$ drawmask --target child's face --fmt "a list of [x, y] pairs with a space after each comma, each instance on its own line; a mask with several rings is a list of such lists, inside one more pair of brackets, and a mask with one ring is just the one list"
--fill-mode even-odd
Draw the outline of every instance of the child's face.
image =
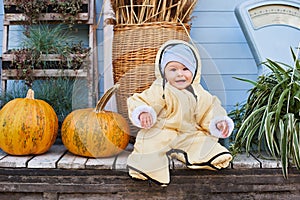
[[178, 62], [172, 61], [167, 64], [165, 68], [165, 77], [168, 82], [174, 87], [180, 90], [187, 88], [192, 82], [193, 78], [193, 75], [191, 71], [186, 67], [182, 64]]

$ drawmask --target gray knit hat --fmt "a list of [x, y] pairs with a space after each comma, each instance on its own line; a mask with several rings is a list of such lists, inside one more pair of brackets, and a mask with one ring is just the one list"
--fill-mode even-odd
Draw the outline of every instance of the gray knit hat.
[[189, 47], [184, 44], [175, 44], [175, 45], [167, 47], [164, 51], [161, 59], [161, 63], [160, 67], [161, 67], [162, 74], [164, 74], [164, 70], [166, 66], [169, 62], [174, 61], [178, 62], [182, 64], [186, 67], [192, 72], [192, 73], [194, 77], [197, 65], [197, 64], [195, 56], [193, 52]]

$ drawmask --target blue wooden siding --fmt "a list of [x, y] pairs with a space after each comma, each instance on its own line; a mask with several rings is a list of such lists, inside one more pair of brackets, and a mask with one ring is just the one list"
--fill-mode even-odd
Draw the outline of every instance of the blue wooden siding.
[[3, 45], [2, 46], [3, 31], [3, 22], [4, 14], [3, 16], [4, 11], [3, 0], [1, 0], [0, 3], [0, 51], [2, 55], [2, 47]]
[[216, 0], [199, 0], [195, 11], [193, 15], [191, 35], [194, 41], [205, 49], [206, 54], [202, 55], [202, 70], [203, 78], [210, 92], [218, 96], [227, 110], [231, 110], [236, 103], [245, 101], [248, 95], [247, 91], [251, 88], [250, 84], [239, 81], [232, 77], [240, 77], [255, 80], [257, 77], [257, 67], [242, 31], [235, 16], [234, 11], [235, 7], [243, 0], [228, 0], [224, 1]]
[[99, 24], [97, 28], [97, 34], [96, 32], [97, 38], [97, 47], [98, 59], [97, 63], [98, 67], [99, 84], [99, 97], [101, 97], [103, 95], [104, 91], [104, 47], [103, 41], [104, 41], [103, 22], [103, 2], [104, 1], [100, 0], [101, 1], [95, 0], [96, 4], [96, 19], [97, 24]]
[[[251, 79], [256, 79], [257, 75], [257, 68], [254, 60], [244, 36], [234, 14], [234, 9], [243, 0], [228, 0], [224, 1], [218, 0], [199, 0], [197, 6], [193, 15], [191, 35], [192, 39], [201, 47], [202, 65], [203, 80], [210, 92], [218, 96], [228, 111], [238, 102], [246, 100], [248, 93], [246, 92], [250, 89], [251, 85], [234, 79], [233, 76]], [[99, 76], [100, 94], [103, 94], [103, 64], [104, 60], [103, 56], [104, 51], [103, 46], [104, 35], [102, 21], [97, 28], [97, 44], [98, 56]], [[0, 15], [0, 37], [2, 40], [3, 8], [3, 1], [0, 1], [1, 10]], [[102, 6], [102, 1], [96, 0], [96, 7], [97, 21], [100, 17]], [[77, 34], [87, 43], [86, 35], [88, 31], [83, 29]], [[15, 36], [19, 35], [21, 30], [16, 30]], [[15, 43], [11, 43], [11, 47], [17, 46], [17, 40]], [[2, 54], [2, 41], [0, 41], [0, 51]]]

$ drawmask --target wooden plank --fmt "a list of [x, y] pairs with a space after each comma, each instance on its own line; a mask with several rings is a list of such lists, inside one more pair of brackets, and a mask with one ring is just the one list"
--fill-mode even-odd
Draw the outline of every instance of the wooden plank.
[[281, 168], [282, 166], [280, 161], [273, 160], [259, 159], [259, 160], [262, 164], [262, 168]]
[[[45, 55], [47, 54], [43, 54], [40, 56], [40, 60], [43, 61], [61, 61], [62, 59], [62, 55], [58, 54], [51, 54]], [[12, 62], [17, 57], [13, 54], [9, 53], [4, 53], [2, 56], [2, 61], [8, 61]], [[70, 58], [72, 58], [76, 56], [84, 57], [86, 55], [84, 54], [70, 54]]]
[[261, 163], [253, 157], [249, 155], [243, 154], [239, 154], [234, 158], [232, 166], [234, 169], [253, 168], [260, 168]]
[[4, 151], [0, 149], [0, 160], [6, 156], [8, 155], [4, 152]]
[[[218, 70], [220, 75], [221, 74], [225, 74], [230, 75], [236, 74], [238, 75], [242, 74], [253, 75], [257, 75], [257, 71], [258, 69], [254, 59], [239, 59], [241, 60], [235, 59], [216, 59], [213, 61], [210, 59], [202, 59], [201, 62], [202, 62], [202, 66], [206, 66], [202, 68], [202, 75], [207, 74], [216, 74], [215, 71]], [[211, 70], [211, 68], [215, 69], [216, 67], [216, 70]]]
[[[39, 18], [37, 19], [40, 21], [47, 21], [47, 22], [51, 21], [55, 21], [64, 20], [65, 18], [62, 14], [58, 13], [46, 13], [44, 14], [40, 14]], [[22, 23], [27, 20], [27, 18], [26, 14], [25, 14], [19, 13], [21, 14], [5, 14], [5, 19], [3, 20], [8, 21], [5, 23], [21, 22], [19, 23], [23, 22]], [[79, 13], [76, 18], [77, 21], [87, 21], [89, 18], [89, 14], [87, 13]]]
[[201, 43], [203, 44], [198, 43], [198, 46], [202, 59], [214, 59], [212, 60], [219, 59], [253, 59], [253, 56], [247, 43], [243, 43]]
[[3, 38], [2, 45], [2, 52], [6, 52], [8, 47], [8, 39], [9, 27], [4, 25], [3, 28], [3, 36], [2, 40]]
[[96, 8], [95, 4], [95, 0], [88, 0], [90, 1], [88, 10], [89, 14], [89, 18], [87, 22], [86, 23], [86, 24], [95, 25], [95, 18], [96, 20], [95, 13], [95, 8]]
[[127, 159], [129, 155], [132, 152], [124, 151], [120, 153], [117, 158], [115, 164], [114, 169], [121, 170], [122, 170], [126, 169], [127, 163]]
[[[42, 78], [53, 77], [61, 77], [63, 76], [68, 77], [72, 77], [83, 78], [87, 77], [87, 71], [85, 70], [80, 69], [78, 70], [58, 69], [35, 69], [33, 72], [33, 76], [36, 77]], [[10, 69], [6, 70], [2, 70], [2, 80], [9, 80], [14, 78], [17, 79], [19, 77], [16, 69]]]
[[[19, 2], [17, 1], [16, 3], [16, 0], [3, 0], [3, 4], [8, 6], [9, 5], [17, 5], [15, 4]], [[82, 2], [83, 4], [87, 4], [92, 0], [81, 0], [78, 2]], [[47, 4], [49, 4], [47, 5], [51, 4], [51, 2], [52, 1], [48, 0]]]
[[[13, 24], [26, 23], [27, 17], [24, 13], [10, 13], [6, 12], [8, 13], [4, 13], [4, 18], [5, 24]], [[82, 11], [76, 16], [76, 20], [79, 22], [82, 21], [82, 23], [90, 24], [90, 15], [89, 13], [91, 9], [90, 7], [93, 2], [95, 0], [82, 0], [82, 4], [86, 6], [87, 6], [88, 10], [86, 11]], [[41, 13], [39, 16], [38, 20], [41, 21], [47, 21], [48, 23], [51, 21], [60, 21], [66, 19], [66, 18], [63, 14], [59, 13]], [[4, 5], [7, 6], [15, 6], [17, 2], [13, 1], [4, 1]], [[49, 0], [47, 5], [51, 5], [52, 4]], [[94, 16], [93, 14], [92, 18]], [[92, 1], [92, 3], [90, 2], [91, 1]]]
[[[246, 40], [244, 34], [240, 29], [239, 27], [234, 28], [230, 27], [226, 27], [222, 28], [221, 27], [211, 28], [204, 27], [196, 28], [192, 27], [194, 28], [191, 31], [191, 35], [193, 35], [193, 40], [194, 40], [200, 43], [216, 43], [220, 44], [229, 43], [246, 43]], [[197, 34], [197, 33], [201, 33], [202, 34]]]
[[[229, 88], [232, 90], [238, 90], [247, 91], [254, 86], [245, 81], [238, 80], [233, 78], [232, 75], [223, 75], [221, 78], [220, 75], [216, 74], [214, 75], [203, 75], [202, 77], [204, 80], [210, 91], [212, 90], [216, 90], [218, 91], [223, 90], [224, 92], [224, 88]], [[254, 81], [257, 80], [257, 75], [250, 75], [246, 74], [244, 75], [239, 75], [239, 78], [242, 78], [252, 80]]]
[[[266, 155], [262, 155], [266, 157], [265, 158], [261, 158], [263, 157], [257, 154], [253, 155], [261, 162], [262, 168], [274, 168], [272, 169], [278, 168], [282, 168], [282, 167], [281, 163], [280, 158], [277, 160], [271, 158], [267, 159], [267, 157], [270, 157]], [[293, 167], [295, 167], [294, 165]]]
[[220, 11], [212, 12], [207, 12], [203, 11], [205, 12], [195, 12], [192, 14], [193, 18], [192, 23], [192, 29], [201, 27], [206, 28], [210, 27], [211, 29], [212, 27], [219, 28], [225, 28], [223, 27], [230, 28], [228, 27], [234, 28], [239, 27], [239, 25], [236, 19], [234, 12], [218, 12]]
[[174, 170], [181, 169], [188, 169], [185, 164], [185, 163], [182, 162], [176, 159], [173, 159], [171, 162], [171, 169], [176, 169]]
[[125, 150], [116, 156], [114, 156], [106, 158], [89, 158], [87, 162], [86, 163], [86, 168], [89, 169], [126, 169], [127, 159], [129, 155], [132, 151], [134, 147], [133, 145], [129, 143]]
[[62, 145], [53, 145], [50, 149], [49, 151], [44, 154], [36, 156], [31, 160], [28, 163], [28, 168], [56, 168], [56, 164], [66, 151], [66, 148]]
[[116, 157], [114, 156], [115, 157], [101, 158], [89, 158], [87, 162], [86, 163], [86, 168], [89, 169], [113, 169], [113, 165]]
[[[127, 164], [127, 159], [129, 155], [132, 152], [127, 151], [123, 151], [117, 156], [106, 158], [91, 158], [87, 161], [86, 166], [86, 168], [91, 169], [109, 169], [122, 170], [126, 170]], [[175, 159], [174, 159], [172, 164], [174, 164], [174, 168], [177, 169], [186, 169], [185, 164]]]
[[15, 168], [26, 168], [27, 166], [28, 161], [34, 156], [11, 156], [9, 155], [0, 160], [0, 167]]
[[213, 11], [226, 12], [230, 12], [234, 10], [237, 5], [246, 0], [229, 0], [225, 1], [215, 0], [211, 0], [209, 1], [198, 1], [196, 9], [198, 11], [206, 11], [204, 12]]
[[68, 169], [84, 169], [85, 167], [85, 163], [87, 162], [88, 158], [84, 157], [77, 156], [69, 152], [67, 152], [59, 161], [57, 164], [57, 168]]
[[[69, 170], [9, 169], [2, 169], [0, 172], [1, 185], [0, 190], [0, 198], [5, 199], [14, 194], [21, 194], [25, 195], [37, 193], [56, 193], [62, 199], [166, 199], [166, 197], [176, 197], [173, 199], [272, 199], [299, 199], [300, 195], [299, 191], [300, 187], [300, 173], [294, 169], [290, 171], [289, 179], [283, 179], [281, 169], [247, 169], [214, 171], [206, 170], [175, 170], [171, 172], [171, 184], [167, 187], [161, 187], [147, 181], [137, 181], [133, 180], [129, 177], [127, 172], [108, 170]], [[1, 194], [9, 194], [10, 196], [1, 196]], [[75, 196], [62, 196], [64, 195], [77, 195]], [[88, 195], [98, 195], [92, 197]]]
[[249, 95], [248, 91], [244, 90], [225, 90], [226, 94], [224, 98], [224, 94], [224, 91], [210, 91], [210, 93], [219, 97], [223, 97], [223, 98], [220, 98], [222, 103], [226, 104], [226, 110], [231, 110], [235, 109], [236, 103], [239, 103], [246, 102], [247, 99]]

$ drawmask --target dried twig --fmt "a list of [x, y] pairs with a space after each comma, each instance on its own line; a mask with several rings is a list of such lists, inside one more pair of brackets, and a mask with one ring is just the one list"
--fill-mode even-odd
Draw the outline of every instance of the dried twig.
[[191, 17], [190, 16], [198, 0], [136, 0], [112, 0], [111, 5], [115, 15], [116, 24], [125, 23], [136, 24], [140, 24], [148, 22], [160, 22], [164, 21], [169, 22], [182, 22], [186, 23], [190, 21]]

